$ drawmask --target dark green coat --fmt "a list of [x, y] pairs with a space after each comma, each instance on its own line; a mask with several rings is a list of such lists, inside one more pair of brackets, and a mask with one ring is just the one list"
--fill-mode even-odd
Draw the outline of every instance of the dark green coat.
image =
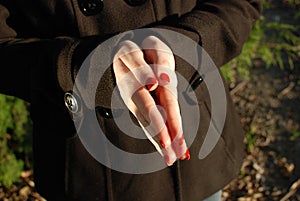
[[[0, 92], [22, 98], [31, 103], [31, 114], [34, 124], [33, 138], [35, 183], [38, 190], [47, 200], [74, 200], [87, 201], [98, 200], [121, 201], [199, 201], [225, 186], [239, 171], [243, 154], [243, 132], [229, 95], [227, 97], [227, 116], [222, 136], [211, 154], [201, 161], [197, 157], [210, 121], [210, 105], [204, 82], [194, 91], [204, 104], [199, 104], [201, 120], [197, 136], [190, 148], [192, 157], [190, 161], [178, 162], [171, 167], [152, 173], [139, 175], [121, 173], [103, 166], [91, 157], [82, 145], [76, 131], [70, 114], [64, 104], [64, 93], [72, 90], [76, 74], [86, 56], [99, 44], [106, 39], [120, 32], [145, 27], [154, 27], [173, 30], [183, 34], [198, 42], [209, 54], [217, 66], [221, 66], [240, 53], [243, 44], [247, 38], [254, 22], [259, 17], [260, 7], [260, 0], [115, 0], [54, 0], [50, 1], [44, 0], [37, 1], [27, 0], [0, 0]], [[100, 123], [108, 135], [114, 135], [110, 140], [125, 149], [131, 146], [138, 154], [153, 150], [152, 144], [145, 140], [137, 141], [122, 135], [106, 112], [109, 112], [111, 91], [114, 86], [113, 74], [108, 70], [98, 87], [95, 103], [98, 109]], [[176, 69], [189, 81], [194, 73], [185, 62], [177, 59]], [[80, 107], [86, 107], [84, 102]]]

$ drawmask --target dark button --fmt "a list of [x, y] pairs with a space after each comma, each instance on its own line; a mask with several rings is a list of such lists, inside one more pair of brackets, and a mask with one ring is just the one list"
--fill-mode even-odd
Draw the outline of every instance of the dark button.
[[103, 6], [103, 0], [78, 0], [79, 5], [81, 10], [84, 15], [89, 16], [98, 14], [101, 10], [102, 12]]
[[113, 118], [117, 118], [121, 116], [124, 110], [122, 109], [112, 109], [106, 108], [99, 106], [96, 107], [97, 115], [101, 115], [99, 116], [109, 119]]
[[125, 0], [127, 4], [131, 5], [132, 6], [139, 6], [145, 3], [147, 0]]
[[191, 85], [190, 91], [193, 90], [195, 90], [203, 81], [203, 77], [201, 76], [199, 76]]
[[78, 108], [78, 104], [77, 100], [74, 95], [70, 94], [72, 93], [66, 92], [68, 93], [65, 93], [64, 99], [65, 105], [68, 109], [70, 112], [75, 113], [77, 112], [79, 107]]
[[97, 107], [96, 110], [102, 117], [111, 119], [112, 117], [113, 119], [113, 114], [111, 109], [106, 108], [102, 107]]

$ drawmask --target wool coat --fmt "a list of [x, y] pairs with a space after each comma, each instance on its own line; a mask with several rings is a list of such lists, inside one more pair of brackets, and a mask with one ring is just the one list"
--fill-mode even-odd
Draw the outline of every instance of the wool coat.
[[[219, 68], [240, 53], [254, 23], [259, 17], [262, 3], [258, 0], [107, 0], [41, 0], [37, 1], [27, 0], [0, 0], [0, 93], [16, 96], [29, 102], [31, 106], [31, 115], [33, 125], [34, 178], [38, 192], [48, 200], [53, 201], [63, 200], [90, 201], [99, 200], [110, 201], [199, 201], [219, 190], [234, 178], [239, 171], [243, 156], [243, 132], [226, 86], [227, 113], [224, 128], [220, 132], [221, 136], [213, 150], [208, 156], [201, 160], [197, 158], [211, 119], [211, 106], [205, 81], [193, 88], [199, 102], [201, 119], [196, 138], [190, 145], [191, 159], [187, 161], [178, 161], [172, 166], [153, 172], [142, 174], [134, 174], [118, 171], [101, 164], [86, 150], [75, 129], [74, 122], [79, 115], [80, 121], [87, 121], [80, 112], [67, 109], [65, 102], [65, 93], [72, 93], [76, 76], [83, 62], [93, 49], [106, 40], [120, 33], [141, 28], [157, 28], [174, 31], [183, 34], [203, 47]], [[111, 94], [115, 84], [114, 76], [111, 70], [107, 70], [98, 85], [94, 103], [97, 113], [98, 121], [111, 142], [122, 149], [137, 153], [144, 153], [156, 151], [148, 140], [133, 139], [121, 133], [111, 116]], [[188, 81], [199, 75], [184, 61], [176, 57], [176, 70]], [[81, 101], [83, 95], [78, 92], [73, 94], [81, 108], [93, 109], [87, 102]], [[165, 37], [153, 30], [154, 35]], [[129, 37], [135, 37], [132, 32]]]

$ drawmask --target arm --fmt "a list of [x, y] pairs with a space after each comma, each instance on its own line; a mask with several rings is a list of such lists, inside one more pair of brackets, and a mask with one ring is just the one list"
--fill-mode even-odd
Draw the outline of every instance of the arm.
[[[29, 102], [34, 102], [33, 97], [37, 94], [43, 94], [47, 99], [56, 104], [63, 106], [63, 100], [64, 92], [72, 89], [72, 84], [75, 78], [73, 74], [74, 68], [71, 66], [79, 66], [83, 59], [91, 51], [102, 41], [108, 37], [90, 37], [80, 38], [75, 36], [67, 37], [43, 37], [35, 38], [24, 31], [20, 31], [19, 24], [11, 21], [11, 15], [18, 16], [18, 12], [9, 10], [4, 5], [0, 4], [0, 65], [1, 69], [0, 78], [0, 93], [11, 95], [21, 98]], [[81, 54], [76, 56], [73, 54]], [[75, 56], [78, 60], [74, 60]]]
[[261, 0], [216, 0], [204, 1], [198, 0], [195, 8], [190, 12], [181, 16], [179, 19], [167, 19], [155, 27], [169, 29], [179, 32], [188, 36], [199, 43], [211, 57], [217, 66], [221, 66], [239, 54], [245, 41], [246, 41], [254, 23], [259, 17], [261, 10]]
[[[66, 91], [72, 90], [75, 77], [75, 73], [79, 68], [81, 63], [90, 51], [107, 38], [91, 37], [84, 39], [79, 39], [75, 37], [68, 37], [48, 39], [16, 39], [22, 37], [21, 33], [8, 25], [10, 14], [9, 9], [0, 3], [0, 52], [1, 70], [0, 79], [0, 92], [3, 93], [20, 97], [31, 102], [30, 93], [30, 86], [48, 91], [48, 94], [52, 95], [51, 99], [63, 97], [62, 91], [56, 89], [62, 89]], [[260, 8], [260, 0], [236, 0], [224, 1], [220, 0], [206, 1], [202, 1], [198, 0], [198, 3], [192, 11], [176, 19], [165, 20], [153, 27], [170, 29], [185, 34], [200, 43], [213, 59], [217, 66], [221, 66], [235, 56], [240, 52], [243, 44], [247, 38], [255, 19], [258, 19]], [[110, 106], [109, 98], [113, 87], [113, 75], [109, 75], [109, 79], [112, 86], [101, 88], [98, 90], [104, 93], [96, 96], [96, 105]], [[73, 56], [74, 51], [79, 57], [77, 58]], [[101, 101], [99, 97], [104, 96]], [[12, 13], [16, 16], [19, 13]], [[25, 33], [25, 38], [29, 37]], [[108, 100], [107, 103], [102, 101]]]

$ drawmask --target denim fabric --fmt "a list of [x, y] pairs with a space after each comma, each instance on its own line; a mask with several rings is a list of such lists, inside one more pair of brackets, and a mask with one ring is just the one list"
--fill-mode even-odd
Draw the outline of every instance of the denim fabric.
[[222, 190], [221, 192], [221, 190], [219, 191], [207, 198], [202, 201], [221, 201]]

